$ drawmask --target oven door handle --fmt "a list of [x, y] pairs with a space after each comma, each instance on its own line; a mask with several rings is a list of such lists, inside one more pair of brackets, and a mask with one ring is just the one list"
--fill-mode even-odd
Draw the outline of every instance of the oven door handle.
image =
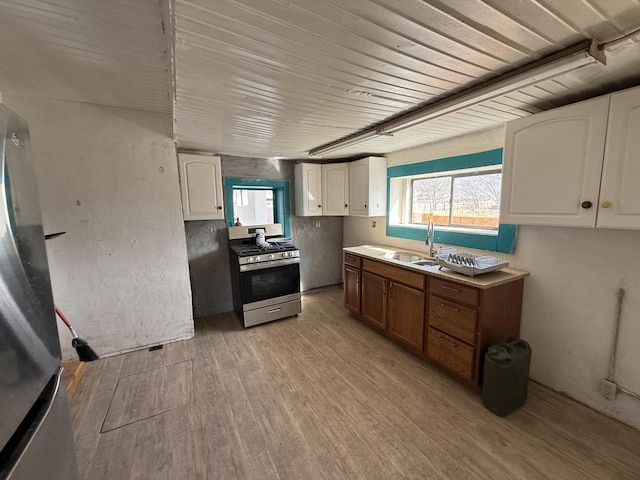
[[294, 264], [299, 264], [301, 260], [297, 257], [293, 258], [279, 259], [271, 261], [267, 261], [256, 263], [240, 265], [240, 272], [254, 271], [259, 270], [270, 268], [275, 268], [280, 266], [284, 266]]

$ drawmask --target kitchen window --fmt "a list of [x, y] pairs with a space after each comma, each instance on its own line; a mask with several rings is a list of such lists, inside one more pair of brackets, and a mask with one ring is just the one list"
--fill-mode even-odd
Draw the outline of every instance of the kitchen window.
[[278, 223], [283, 225], [283, 234], [286, 238], [291, 235], [290, 214], [291, 210], [290, 203], [290, 182], [286, 180], [252, 179], [244, 178], [224, 177], [225, 210], [227, 226], [234, 226], [238, 218], [243, 225], [260, 225]]
[[430, 219], [438, 226], [457, 227], [497, 231], [499, 223], [501, 176], [501, 171], [493, 169], [489, 171], [474, 170], [444, 175], [435, 175], [413, 178], [410, 185], [411, 195], [409, 218], [409, 223], [426, 225]]
[[515, 251], [516, 226], [499, 223], [501, 180], [502, 148], [489, 151], [392, 167], [388, 169], [388, 195], [387, 236], [424, 240], [426, 235], [426, 224], [432, 219], [436, 227], [435, 239], [437, 243], [508, 253]]
[[269, 187], [261, 188], [239, 187], [233, 187], [233, 218], [240, 221], [243, 225], [262, 225], [275, 223], [275, 219], [274, 204], [273, 200], [274, 196], [274, 189]]

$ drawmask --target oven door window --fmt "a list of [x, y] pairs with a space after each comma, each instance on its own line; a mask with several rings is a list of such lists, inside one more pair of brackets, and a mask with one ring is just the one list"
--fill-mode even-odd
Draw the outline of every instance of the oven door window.
[[280, 266], [244, 272], [241, 272], [242, 294], [242, 300], [243, 304], [247, 304], [260, 301], [296, 293], [300, 291], [300, 284], [299, 263]]

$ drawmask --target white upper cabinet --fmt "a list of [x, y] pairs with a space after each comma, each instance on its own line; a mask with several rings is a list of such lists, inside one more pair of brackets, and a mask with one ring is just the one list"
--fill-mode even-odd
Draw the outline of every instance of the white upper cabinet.
[[349, 215], [354, 216], [382, 216], [386, 215], [386, 199], [387, 187], [386, 183], [387, 173], [386, 157], [368, 157], [366, 158], [349, 163]]
[[333, 163], [331, 164], [322, 164], [323, 212], [323, 216], [344, 216], [349, 214], [349, 163]]
[[640, 228], [640, 87], [611, 94], [608, 126], [597, 220], [597, 227], [622, 228]]
[[295, 214], [299, 216], [331, 216], [348, 215], [349, 179], [349, 168], [348, 163], [318, 164], [306, 163], [299, 163], [294, 166], [295, 184]]
[[608, 114], [609, 100], [608, 95], [522, 118], [507, 123], [503, 163], [501, 208], [500, 223], [595, 227]]
[[208, 156], [180, 153], [179, 158], [179, 170], [183, 209], [183, 220], [207, 220], [224, 219], [222, 179], [220, 157], [214, 156]]
[[640, 228], [640, 162], [640, 86], [527, 117], [507, 123], [504, 154], [501, 211], [501, 223], [553, 225], [613, 228]]
[[295, 188], [295, 215], [302, 216], [319, 216], [323, 214], [322, 199], [322, 168], [321, 164], [304, 163], [299, 163], [294, 166]]

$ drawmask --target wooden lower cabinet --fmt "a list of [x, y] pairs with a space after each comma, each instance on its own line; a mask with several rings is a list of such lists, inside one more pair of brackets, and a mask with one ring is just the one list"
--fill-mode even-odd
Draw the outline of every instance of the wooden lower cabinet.
[[389, 288], [388, 311], [388, 324], [387, 329], [390, 335], [410, 348], [417, 351], [421, 351], [423, 346], [424, 330], [425, 292], [396, 283], [392, 282]]
[[362, 301], [361, 318], [376, 327], [382, 330], [386, 330], [387, 326], [387, 279], [367, 271], [362, 271]]
[[418, 352], [422, 352], [424, 333], [425, 294], [424, 290], [425, 278], [423, 274], [414, 273], [402, 268], [366, 259], [363, 261], [362, 282], [362, 298], [361, 319], [380, 329], [409, 348]]
[[361, 311], [361, 257], [349, 253], [345, 253], [344, 258], [344, 306], [351, 312], [356, 315], [360, 315]]
[[[517, 337], [519, 333], [523, 286], [524, 282], [522, 278], [488, 288], [480, 288], [435, 275], [426, 274], [352, 254], [345, 254], [345, 306], [360, 319], [406, 347], [428, 359], [462, 380], [472, 388], [479, 388], [482, 381], [482, 370], [485, 354], [489, 346], [504, 342], [510, 337]], [[357, 284], [357, 293], [351, 292]], [[352, 308], [357, 302], [359, 310]]]
[[361, 273], [360, 269], [349, 265], [345, 265], [344, 270], [344, 305], [348, 310], [357, 315], [361, 314], [360, 291], [360, 279]]
[[433, 328], [429, 328], [427, 336], [426, 351], [428, 358], [439, 364], [458, 376], [471, 382], [474, 370], [474, 348]]
[[430, 279], [429, 290], [427, 324], [424, 355], [450, 372], [477, 387], [481, 384], [484, 356], [489, 346], [504, 342], [510, 337], [517, 337], [519, 333], [523, 283], [522, 279], [485, 289], [481, 289], [434, 277]]

